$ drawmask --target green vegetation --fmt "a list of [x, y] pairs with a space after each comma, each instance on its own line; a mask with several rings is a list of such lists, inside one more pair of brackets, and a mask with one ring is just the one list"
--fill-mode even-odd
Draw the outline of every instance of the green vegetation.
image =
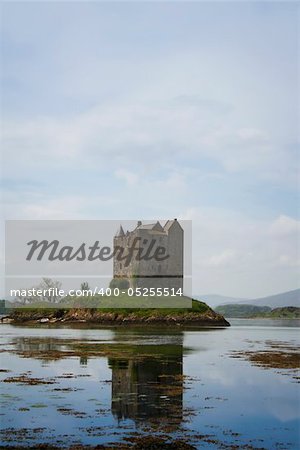
[[215, 308], [215, 311], [225, 316], [225, 317], [238, 318], [249, 318], [261, 313], [265, 313], [271, 311], [271, 308], [267, 306], [258, 306], [246, 304], [224, 304], [226, 305], [221, 305]]
[[[192, 308], [188, 307], [184, 308], [183, 307], [173, 308], [158, 308], [146, 307], [140, 308], [136, 307], [130, 308], [97, 308], [97, 311], [110, 312], [114, 313], [127, 314], [133, 314], [139, 317], [149, 317], [175, 315], [182, 315], [190, 312], [202, 314], [210, 310], [209, 306], [202, 302], [196, 300], [192, 300]], [[138, 303], [136, 304], [141, 303], [140, 297], [139, 297], [134, 300]], [[186, 298], [189, 304], [190, 304], [190, 299]]]
[[300, 308], [298, 307], [288, 306], [286, 307], [281, 307], [275, 308], [268, 312], [261, 314], [260, 317], [272, 318], [276, 319], [277, 318], [287, 318], [291, 319], [298, 318], [300, 319]]
[[[100, 312], [110, 313], [129, 314], [133, 313], [138, 316], [145, 316], [177, 314], [183, 314], [187, 312], [200, 313], [204, 313], [210, 310], [209, 306], [205, 303], [197, 300], [192, 300], [187, 297], [181, 297], [177, 299], [173, 297], [171, 305], [175, 307], [163, 308], [159, 307], [161, 301], [161, 297], [144, 298], [142, 297], [129, 297], [125, 294], [118, 296], [118, 299], [122, 298], [125, 304], [131, 307], [117, 308], [113, 308], [113, 297], [103, 297], [99, 298], [99, 296], [83, 298], [74, 298], [70, 301], [62, 302], [58, 305], [49, 304], [49, 306], [43, 302], [37, 302], [15, 308], [15, 311], [33, 312], [37, 311], [46, 316], [55, 314], [55, 317], [60, 317], [71, 308], [81, 309], [85, 308]], [[185, 301], [187, 304], [187, 308], [182, 307]], [[166, 302], [166, 297], [164, 297], [164, 305]], [[176, 302], [179, 304], [176, 309]], [[99, 308], [99, 304], [104, 305]]]
[[267, 306], [260, 306], [245, 304], [227, 304], [216, 307], [215, 311], [227, 318], [300, 318], [300, 308], [291, 306], [277, 308], [273, 309]]
[[[192, 300], [190, 297], [182, 296], [133, 296], [128, 294], [126, 289], [126, 292], [120, 292], [118, 296], [94, 295], [75, 297], [71, 296], [65, 297], [58, 303], [60, 308], [92, 308], [98, 311], [106, 310], [104, 312], [115, 311], [133, 312], [132, 310], [158, 309], [161, 310], [164, 308], [173, 310], [176, 309], [183, 310], [187, 309], [191, 310], [192, 304]], [[41, 304], [31, 303], [30, 306], [47, 307], [47, 304]], [[195, 301], [198, 303], [204, 305], [207, 310], [208, 306], [204, 303]], [[56, 308], [57, 305], [48, 305]], [[128, 280], [120, 279], [123, 282]]]

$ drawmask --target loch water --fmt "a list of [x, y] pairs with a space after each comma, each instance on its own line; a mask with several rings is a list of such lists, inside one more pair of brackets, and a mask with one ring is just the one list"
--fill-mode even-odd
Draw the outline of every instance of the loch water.
[[[300, 449], [299, 425], [300, 417], [299, 375], [294, 368], [272, 366], [272, 352], [293, 352], [300, 345], [299, 320], [245, 320], [232, 319], [230, 328], [191, 329], [131, 327], [103, 328], [84, 324], [59, 326], [45, 324], [34, 326], [1, 325], [0, 358], [1, 413], [0, 445], [29, 447], [42, 442], [62, 446], [74, 444], [93, 445], [122, 442], [126, 438], [145, 435], [166, 435], [173, 439], [182, 439], [198, 448], [235, 448]], [[256, 352], [271, 357], [265, 363], [248, 358]]]

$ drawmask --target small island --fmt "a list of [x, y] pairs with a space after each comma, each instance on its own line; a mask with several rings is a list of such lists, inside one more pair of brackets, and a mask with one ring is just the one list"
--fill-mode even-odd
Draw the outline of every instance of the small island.
[[[104, 289], [91, 290], [87, 282], [81, 282], [81, 290], [71, 289], [66, 295], [60, 294], [61, 282], [44, 277], [38, 286], [27, 289], [15, 289], [15, 296], [18, 303], [14, 302], [10, 313], [6, 320], [16, 323], [38, 322], [43, 323], [75, 323], [84, 322], [111, 326], [118, 325], [154, 325], [212, 327], [225, 327], [230, 325], [223, 315], [216, 312], [205, 303], [184, 295], [184, 282], [186, 274], [184, 268], [184, 231], [178, 220], [175, 218], [162, 224], [158, 221], [146, 224], [139, 220], [134, 228], [124, 229], [121, 224], [113, 239], [113, 251], [103, 260], [112, 259], [113, 272], [109, 287]], [[72, 247], [66, 246], [60, 250], [58, 256], [54, 256], [58, 246], [58, 241], [54, 240], [50, 244], [46, 241], [34, 241], [27, 257], [30, 261], [34, 254], [40, 260], [50, 248], [49, 260], [75, 258], [68, 253]], [[100, 248], [97, 240], [91, 248], [93, 252]], [[95, 258], [94, 252], [89, 258]], [[85, 259], [80, 254], [80, 261]], [[104, 247], [108, 251], [110, 247]]]
[[[111, 326], [138, 325], [155, 325], [209, 327], [226, 327], [230, 326], [229, 322], [220, 314], [211, 309], [206, 303], [196, 300], [192, 300], [192, 308], [141, 308], [137, 307], [133, 308], [116, 308], [108, 307], [104, 308], [90, 307], [76, 305], [76, 301], [70, 306], [65, 308], [61, 305], [46, 307], [41, 304], [25, 305], [21, 307], [11, 309], [8, 315], [1, 320], [18, 324], [43, 323], [51, 324], [82, 323], [88, 323]], [[136, 300], [137, 304], [142, 300], [139, 298], [130, 300]]]

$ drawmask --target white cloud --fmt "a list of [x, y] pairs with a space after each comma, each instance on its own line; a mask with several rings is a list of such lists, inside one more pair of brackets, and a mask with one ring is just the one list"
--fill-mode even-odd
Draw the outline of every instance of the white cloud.
[[[280, 254], [278, 261], [278, 265], [282, 266], [293, 267], [299, 267], [300, 270], [300, 262], [299, 253], [297, 256], [297, 254], [293, 256], [286, 254], [282, 254], [281, 256]], [[299, 274], [300, 276], [300, 271]]]
[[135, 185], [138, 181], [139, 178], [137, 174], [131, 171], [124, 169], [119, 169], [115, 171], [115, 174], [116, 178], [123, 180], [129, 185], [131, 186]]
[[92, 195], [88, 197], [84, 195], [79, 195], [41, 194], [28, 193], [21, 196], [17, 194], [7, 193], [5, 197], [5, 202], [3, 206], [4, 215], [6, 220], [45, 220], [82, 219], [107, 218], [108, 216], [103, 217], [102, 215], [107, 207], [111, 207], [118, 201], [115, 198], [107, 196]]
[[[238, 213], [216, 208], [192, 208], [185, 211], [182, 217], [193, 221], [193, 294], [210, 293], [221, 293], [225, 295], [249, 298], [253, 298], [277, 293], [283, 291], [297, 288], [299, 284], [299, 248], [297, 244], [299, 240], [299, 234], [295, 233], [274, 234], [269, 231], [278, 220], [254, 219]], [[294, 223], [292, 217], [286, 217], [283, 222], [289, 224]], [[279, 224], [283, 221], [279, 219]]]
[[256, 144], [260, 143], [265, 143], [269, 141], [269, 138], [267, 134], [261, 130], [253, 128], [244, 128], [237, 130], [237, 136], [239, 137], [246, 142], [256, 143]]
[[285, 215], [281, 215], [273, 221], [270, 226], [270, 233], [275, 236], [286, 236], [288, 235], [300, 233], [300, 221]]
[[[252, 127], [240, 128], [232, 120], [231, 115], [223, 111], [224, 107], [220, 101], [221, 115], [217, 110], [218, 101], [214, 101], [214, 108], [206, 107], [207, 101], [203, 105], [199, 99], [194, 103], [170, 100], [166, 100], [138, 103], [126, 102], [115, 104], [103, 104], [70, 118], [39, 118], [21, 121], [13, 120], [4, 122], [4, 136], [3, 145], [5, 152], [4, 162], [9, 168], [14, 167], [14, 176], [18, 177], [25, 164], [28, 171], [42, 167], [44, 171], [58, 164], [62, 167], [82, 166], [87, 169], [97, 164], [100, 169], [112, 165], [125, 180], [127, 165], [139, 165], [143, 167], [154, 164], [162, 166], [171, 165], [176, 166], [184, 153], [185, 157], [184, 167], [189, 167], [202, 158], [207, 158], [221, 165], [226, 172], [251, 173], [253, 178], [270, 179], [284, 185], [296, 182], [296, 172], [295, 155], [293, 151], [288, 151], [285, 146], [272, 140], [265, 130]], [[136, 177], [127, 177], [127, 183], [133, 183]]]
[[216, 255], [214, 255], [208, 258], [206, 262], [201, 261], [208, 266], [213, 266], [217, 267], [221, 266], [226, 265], [234, 260], [236, 253], [233, 249], [227, 249]]

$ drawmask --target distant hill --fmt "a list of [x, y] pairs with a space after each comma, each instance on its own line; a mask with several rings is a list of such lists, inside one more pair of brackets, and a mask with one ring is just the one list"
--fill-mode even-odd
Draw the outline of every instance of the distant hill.
[[269, 306], [273, 308], [291, 306], [300, 307], [300, 289], [295, 289], [297, 290], [294, 290], [278, 294], [261, 298], [259, 298], [248, 301], [248, 303], [255, 305], [263, 305]]
[[248, 298], [243, 298], [231, 297], [219, 295], [214, 295], [214, 294], [194, 296], [194, 298], [205, 301], [210, 306], [214, 308], [219, 305], [236, 304], [244, 304], [260, 306], [268, 306], [272, 308], [291, 306], [300, 307], [300, 289], [293, 290], [270, 296], [252, 299]]
[[271, 312], [271, 308], [267, 306], [260, 306], [245, 304], [227, 304], [225, 305], [221, 305], [215, 308], [215, 311], [229, 318], [247, 318], [255, 316], [262, 314]]
[[245, 304], [228, 304], [226, 305], [221, 305], [215, 308], [215, 311], [221, 314], [226, 318], [290, 318], [300, 318], [300, 308], [291, 306], [276, 308], [272, 309], [267, 306], [260, 306]]
[[267, 313], [265, 313], [265, 317], [274, 318], [299, 318], [300, 320], [300, 308], [298, 307], [293, 307], [289, 306], [287, 307], [276, 308]]

